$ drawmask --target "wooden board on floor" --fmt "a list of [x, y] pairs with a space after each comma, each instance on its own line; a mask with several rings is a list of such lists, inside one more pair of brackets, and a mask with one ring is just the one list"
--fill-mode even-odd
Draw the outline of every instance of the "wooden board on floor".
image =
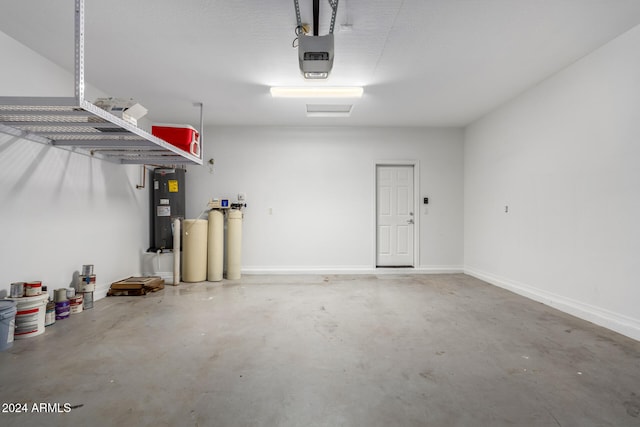
[[145, 277], [131, 277], [112, 283], [107, 296], [137, 296], [144, 295], [149, 292], [155, 292], [164, 288], [164, 281], [161, 277], [155, 276], [149, 276]]

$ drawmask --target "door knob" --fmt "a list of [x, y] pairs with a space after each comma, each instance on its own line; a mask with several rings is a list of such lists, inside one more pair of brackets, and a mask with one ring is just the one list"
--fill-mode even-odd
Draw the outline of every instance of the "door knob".
[[414, 220], [413, 219], [409, 219], [408, 221], [407, 219], [407, 224], [414, 224]]

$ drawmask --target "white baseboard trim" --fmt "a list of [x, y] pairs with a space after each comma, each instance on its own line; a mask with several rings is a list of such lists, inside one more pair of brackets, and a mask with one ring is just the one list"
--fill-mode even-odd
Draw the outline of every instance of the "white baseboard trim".
[[464, 267], [464, 273], [494, 285], [508, 290], [533, 300], [555, 308], [566, 313], [614, 331], [626, 336], [640, 341], [640, 320], [621, 315], [602, 308], [536, 288], [532, 286], [514, 281], [487, 273], [472, 267]]
[[357, 274], [372, 274], [376, 275], [395, 274], [449, 274], [464, 273], [463, 266], [428, 266], [401, 268], [379, 268], [368, 266], [282, 266], [273, 267], [247, 266], [242, 268], [242, 273], [247, 275], [272, 274], [281, 274], [285, 275], [302, 274], [348, 274], [352, 275]]
[[378, 267], [374, 269], [374, 274], [383, 275], [387, 274], [391, 275], [396, 274], [459, 274], [464, 272], [463, 267], [461, 266], [418, 266], [420, 267], [406, 268], [392, 268]]
[[284, 275], [307, 274], [311, 275], [332, 274], [372, 274], [372, 269], [368, 266], [342, 266], [338, 267], [334, 266], [247, 266], [243, 266], [241, 270], [243, 274], [252, 275], [276, 275], [280, 274]]
[[103, 298], [105, 298], [110, 287], [110, 284], [107, 284], [103, 283], [101, 284], [96, 284], [94, 292], [94, 302]]

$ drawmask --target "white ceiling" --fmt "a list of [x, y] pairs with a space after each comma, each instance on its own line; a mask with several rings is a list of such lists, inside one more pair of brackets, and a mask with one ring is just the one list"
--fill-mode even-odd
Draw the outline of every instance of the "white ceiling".
[[[108, 0], [86, 0], [86, 81], [113, 96], [135, 98], [149, 109], [149, 119], [160, 122], [197, 124], [200, 115], [193, 102], [204, 102], [206, 125], [233, 125], [464, 126], [640, 23], [640, 0], [340, 0], [335, 35], [335, 61], [331, 76], [323, 85], [364, 85], [365, 92], [348, 118], [308, 118], [306, 113], [305, 100], [271, 99], [269, 85], [305, 85], [298, 68], [296, 49], [292, 48], [296, 23], [293, 0]], [[64, 67], [73, 70], [73, 0], [1, 0], [0, 30]], [[320, 35], [327, 32], [330, 13], [327, 0], [321, 0]], [[300, 0], [303, 21], [312, 22], [311, 0]], [[342, 24], [351, 24], [352, 31], [342, 31]]]

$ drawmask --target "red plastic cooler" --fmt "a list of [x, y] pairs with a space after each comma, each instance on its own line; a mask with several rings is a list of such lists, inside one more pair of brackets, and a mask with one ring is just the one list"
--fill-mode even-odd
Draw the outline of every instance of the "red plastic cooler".
[[152, 126], [152, 135], [153, 135], [175, 146], [196, 156], [199, 156], [199, 134], [196, 129], [188, 125], [168, 124], [158, 124]]

